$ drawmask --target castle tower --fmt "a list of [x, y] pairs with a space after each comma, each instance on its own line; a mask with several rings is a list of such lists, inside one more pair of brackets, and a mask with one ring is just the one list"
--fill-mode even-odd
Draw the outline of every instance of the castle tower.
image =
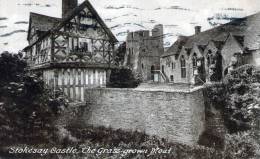
[[164, 40], [163, 42], [164, 37], [164, 33], [163, 26], [162, 24], [158, 24], [157, 26], [156, 24], [152, 30], [152, 34], [153, 40], [154, 38], [157, 43], [158, 48], [163, 49], [164, 47]]
[[77, 7], [78, 3], [78, 0], [62, 0], [62, 18], [65, 18], [67, 14], [71, 11], [76, 7]]
[[149, 81], [155, 81], [154, 75], [155, 71], [159, 69], [160, 63], [160, 56], [164, 53], [163, 32], [163, 25], [160, 24], [155, 26], [154, 27], [151, 32], [151, 36], [149, 30], [141, 30], [133, 32], [128, 32], [127, 38], [126, 41], [126, 53], [125, 57], [124, 66], [128, 66], [132, 69], [134, 73], [141, 74], [144, 82]]

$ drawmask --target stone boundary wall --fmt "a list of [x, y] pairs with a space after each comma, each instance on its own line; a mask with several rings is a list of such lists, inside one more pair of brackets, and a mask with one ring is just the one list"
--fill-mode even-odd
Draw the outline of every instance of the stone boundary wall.
[[175, 92], [153, 91], [143, 91], [131, 89], [120, 89], [98, 88], [85, 90], [85, 98], [87, 101], [87, 105], [82, 116], [81, 124], [90, 124], [96, 126], [101, 126], [110, 127], [114, 129], [135, 130], [143, 132], [150, 135], [155, 135], [169, 140], [170, 141], [183, 143], [191, 145], [197, 144], [199, 137], [204, 130], [205, 124], [205, 107], [202, 89], [191, 92]]

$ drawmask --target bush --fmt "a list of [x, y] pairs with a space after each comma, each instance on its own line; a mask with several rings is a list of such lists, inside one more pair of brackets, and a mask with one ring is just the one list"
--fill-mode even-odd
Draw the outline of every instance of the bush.
[[[155, 159], [191, 159], [189, 158], [198, 159], [222, 159], [222, 153], [219, 151], [201, 146], [189, 146], [184, 144], [178, 143], [172, 143], [162, 138], [159, 138], [155, 136], [149, 136], [144, 133], [135, 131], [129, 132], [122, 130], [114, 130], [110, 128], [100, 127], [94, 127], [90, 126], [83, 129], [82, 128], [78, 129], [74, 127], [67, 129], [71, 130], [73, 136], [75, 136], [83, 142], [78, 143], [83, 147], [90, 147], [98, 149], [99, 148], [105, 148], [109, 149], [114, 148], [122, 150], [133, 149], [143, 150], [147, 150], [147, 153], [142, 153], [138, 154], [136, 153], [132, 153], [124, 154], [121, 150], [121, 153], [117, 153], [113, 154], [106, 153], [97, 155], [95, 154], [83, 154], [84, 157], [89, 158], [111, 158], [115, 159], [120, 158], [124, 159], [131, 158], [141, 158], [146, 159], [144, 158]], [[158, 148], [165, 150], [171, 150], [164, 154], [162, 153], [150, 153], [152, 149], [155, 149]], [[81, 158], [78, 155], [77, 158]]]
[[223, 114], [225, 123], [230, 133], [235, 133], [241, 131], [246, 131], [251, 129], [255, 119], [254, 109], [260, 109], [259, 104], [260, 106], [260, 71], [253, 66], [249, 65], [245, 65], [240, 67], [229, 74], [225, 78], [223, 83], [216, 84], [206, 87], [206, 94], [215, 107], [216, 108], [221, 110]]
[[244, 133], [239, 133], [230, 135], [226, 135], [225, 139], [225, 149], [224, 153], [225, 155], [225, 159], [257, 159], [257, 154], [256, 152], [260, 150], [259, 144], [256, 142], [254, 138], [252, 138], [252, 134], [249, 133], [251, 132], [242, 132]]
[[134, 75], [130, 69], [124, 68], [116, 68], [111, 70], [110, 82], [108, 83], [108, 87], [117, 88], [133, 88], [137, 87], [140, 83], [141, 81], [140, 79], [136, 79]]
[[7, 53], [3, 53], [0, 58], [0, 73], [1, 71], [0, 84], [0, 138], [2, 146], [7, 144], [11, 144], [16, 141], [28, 141], [32, 142], [34, 141], [39, 142], [46, 139], [49, 140], [55, 128], [53, 124], [55, 118], [57, 118], [60, 111], [66, 107], [67, 103], [66, 99], [62, 95], [61, 93], [54, 93], [50, 90], [44, 87], [44, 83], [42, 79], [36, 75], [32, 74], [27, 74], [25, 70], [26, 64], [18, 55], [14, 55]]

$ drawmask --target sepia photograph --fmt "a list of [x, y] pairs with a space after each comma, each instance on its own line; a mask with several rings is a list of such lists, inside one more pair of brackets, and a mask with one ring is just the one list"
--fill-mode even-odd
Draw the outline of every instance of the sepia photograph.
[[260, 159], [260, 0], [255, 0], [112, 0], [0, 0], [0, 159]]

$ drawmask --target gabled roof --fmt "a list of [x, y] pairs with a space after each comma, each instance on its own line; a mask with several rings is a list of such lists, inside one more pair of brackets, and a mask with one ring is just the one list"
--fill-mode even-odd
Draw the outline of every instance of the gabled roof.
[[185, 48], [185, 50], [188, 56], [190, 56], [190, 54], [192, 50], [192, 48]]
[[184, 36], [180, 36], [182, 37], [179, 37], [177, 41], [175, 41], [175, 43], [168, 49], [167, 50], [162, 56], [161, 54], [161, 57], [165, 57], [173, 55], [175, 55], [179, 54], [182, 48], [182, 47], [186, 42], [188, 38], [189, 37]]
[[190, 53], [188, 54], [190, 55], [194, 53], [196, 53], [198, 57], [197, 58], [201, 56], [203, 56], [204, 50], [206, 49], [206, 45], [200, 45], [194, 44], [194, 45]]
[[[259, 50], [259, 45], [258, 40], [260, 36], [260, 12], [257, 13], [243, 18], [239, 18], [232, 21], [228, 23], [208, 30], [195, 35], [190, 36], [186, 37], [186, 41], [182, 46], [189, 48], [193, 47], [194, 44], [201, 45], [203, 46], [208, 44], [211, 40], [215, 41], [216, 45], [221, 48], [222, 46], [221, 42], [225, 41], [231, 33], [235, 38], [238, 42], [240, 44], [245, 48], [247, 48], [250, 50], [254, 50], [258, 48]], [[178, 49], [174, 49], [174, 48], [178, 48], [180, 44], [176, 41], [171, 47], [163, 56], [179, 54], [179, 53]]]
[[[85, 1], [75, 8], [70, 12], [68, 13], [67, 17], [62, 19], [52, 27], [50, 29], [46, 30], [46, 33], [41, 36], [37, 41], [32, 44], [28, 46], [23, 50], [25, 50], [31, 47], [37, 43], [39, 41], [43, 39], [47, 36], [52, 32], [60, 30], [61, 28], [81, 11], [86, 7], [89, 9], [96, 18], [98, 22], [99, 22], [101, 26], [105, 31], [114, 43], [118, 42], [118, 41], [111, 31], [104, 22], [101, 18], [97, 12], [88, 0], [85, 0]], [[48, 16], [45, 16], [45, 18], [50, 20]], [[55, 21], [54, 19], [53, 21]]]
[[197, 45], [200, 52], [203, 53], [206, 47], [206, 45]]
[[236, 42], [238, 46], [241, 50], [242, 51], [244, 52], [245, 48], [244, 47], [244, 37], [242, 36], [238, 36], [230, 34], [230, 37], [228, 38], [231, 38]]
[[225, 43], [225, 41], [218, 41], [212, 40], [212, 41], [218, 50], [222, 50], [223, 47]]
[[103, 28], [105, 31], [113, 41], [114, 42], [118, 42], [118, 41], [114, 35], [104, 22], [95, 9], [92, 5], [88, 0], [85, 0], [84, 2], [75, 8], [69, 13], [68, 12], [68, 16], [61, 21], [61, 23], [60, 23], [51, 30], [56, 30], [58, 31], [60, 29], [68, 22], [74, 17], [81, 11], [86, 7], [90, 10], [93, 15], [94, 13], [94, 15], [97, 19], [97, 20]]
[[238, 43], [243, 47], [244, 45], [244, 36], [233, 35], [233, 36]]
[[41, 32], [50, 30], [51, 29], [61, 21], [61, 18], [52, 17], [36, 13], [30, 12], [29, 25], [27, 40], [29, 39], [29, 36], [31, 31], [31, 27], [34, 26], [37, 30], [41, 31]]

